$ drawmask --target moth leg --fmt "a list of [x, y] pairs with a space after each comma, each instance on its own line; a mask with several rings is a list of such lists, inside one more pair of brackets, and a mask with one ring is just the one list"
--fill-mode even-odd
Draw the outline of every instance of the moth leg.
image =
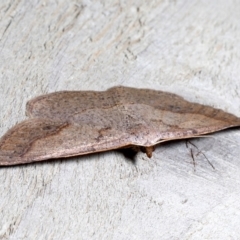
[[[199, 151], [199, 148], [189, 140], [186, 140], [186, 146], [188, 149], [188, 143], [190, 144], [198, 150], [198, 153], [195, 155], [198, 156], [200, 154], [202, 154], [212, 168], [215, 170], [215, 167], [214, 166], [206, 156], [200, 149]], [[196, 165], [193, 152], [192, 148], [190, 148], [191, 150], [191, 155], [193, 160], [194, 168]]]
[[190, 150], [192, 159], [193, 161], [194, 169], [194, 173], [196, 170], [196, 164], [193, 152], [192, 147]]
[[155, 149], [155, 146], [151, 146], [149, 147], [141, 147], [141, 151], [145, 153], [147, 153], [145, 154], [149, 157], [147, 158], [150, 158], [152, 157], [152, 153]]

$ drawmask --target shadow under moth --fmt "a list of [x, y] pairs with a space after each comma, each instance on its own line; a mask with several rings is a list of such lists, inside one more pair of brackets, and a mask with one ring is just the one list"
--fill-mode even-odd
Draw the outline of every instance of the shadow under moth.
[[151, 157], [154, 146], [162, 142], [179, 139], [191, 138], [232, 127], [240, 126], [240, 118], [221, 110], [212, 107], [190, 102], [177, 95], [171, 93], [146, 89], [138, 89], [120, 86], [102, 92], [90, 91], [65, 91], [52, 93], [40, 96], [33, 99], [28, 102], [26, 108], [26, 113], [29, 118], [10, 129], [0, 140], [0, 165], [12, 165], [21, 164], [58, 158], [63, 158], [100, 152], [123, 148], [130, 148], [139, 147], [145, 151], [148, 157]]

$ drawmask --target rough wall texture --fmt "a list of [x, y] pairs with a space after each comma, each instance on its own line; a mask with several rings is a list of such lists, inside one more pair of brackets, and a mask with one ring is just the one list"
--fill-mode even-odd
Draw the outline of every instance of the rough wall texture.
[[[25, 103], [31, 98], [41, 94], [61, 90], [102, 90], [118, 85], [165, 90], [177, 93], [189, 100], [217, 107], [240, 116], [240, 77], [240, 23], [239, 19], [240, 3], [236, 1], [215, 0], [211, 1], [78, 1], [13, 1], [7, 0], [0, 3], [0, 110], [0, 136], [16, 123], [24, 119]], [[140, 152], [135, 164], [128, 161], [119, 153], [111, 152], [76, 158], [0, 169], [0, 239], [173, 239], [239, 239], [240, 209], [240, 161], [240, 131], [237, 129], [215, 134], [211, 137], [192, 141], [199, 149], [192, 147], [196, 156], [194, 169], [190, 152], [184, 140], [160, 145], [156, 150], [151, 161]], [[214, 166], [215, 171], [209, 164], [199, 151], [203, 152]]]

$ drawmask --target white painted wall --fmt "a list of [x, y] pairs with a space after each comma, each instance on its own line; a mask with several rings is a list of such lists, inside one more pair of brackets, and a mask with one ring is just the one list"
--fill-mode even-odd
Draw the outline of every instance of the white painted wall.
[[[62, 90], [104, 90], [113, 86], [121, 85], [170, 91], [179, 94], [189, 100], [217, 107], [240, 116], [240, 23], [239, 19], [240, 2], [231, 0], [194, 1], [190, 0], [182, 1], [73, 1], [55, 0], [45, 1], [14, 1], [7, 0], [0, 3], [0, 130], [1, 136], [12, 126], [25, 118], [25, 103], [30, 99], [41, 94]], [[141, 239], [240, 239], [240, 146], [240, 129], [234, 129], [215, 134], [210, 138], [203, 138], [192, 141], [206, 155], [216, 169], [214, 170], [202, 155], [196, 157], [196, 168], [193, 167], [191, 155], [183, 140], [161, 145], [155, 150], [153, 158], [149, 160], [144, 154], [139, 153], [135, 165], [128, 161], [120, 153], [110, 152], [75, 158], [70, 160], [61, 160], [15, 167], [0, 168], [0, 239], [112, 239], [116, 240]]]

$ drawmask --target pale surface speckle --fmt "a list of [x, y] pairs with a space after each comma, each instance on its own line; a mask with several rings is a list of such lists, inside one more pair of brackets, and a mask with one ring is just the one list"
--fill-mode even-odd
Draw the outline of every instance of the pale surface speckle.
[[[217, 107], [240, 116], [240, 67], [240, 27], [239, 14], [240, 4], [236, 1], [150, 1], [107, 1], [99, 2], [80, 1], [6, 1], [0, 2], [0, 78], [0, 136], [13, 125], [25, 119], [24, 111], [27, 100], [38, 95], [61, 90], [104, 90], [117, 85], [121, 85], [170, 91], [181, 95], [189, 100]], [[201, 154], [195, 157], [196, 165], [194, 169], [190, 152], [183, 141], [168, 143], [158, 147], [150, 161], [144, 154], [139, 153], [135, 165], [125, 159], [120, 153], [112, 152], [64, 160], [0, 169], [0, 239], [130, 239], [238, 239], [240, 234], [239, 228], [240, 222], [240, 162], [240, 131], [236, 129], [216, 134], [209, 138], [203, 138], [192, 141], [199, 149], [192, 149], [196, 155], [201, 149], [214, 166], [215, 171]]]

